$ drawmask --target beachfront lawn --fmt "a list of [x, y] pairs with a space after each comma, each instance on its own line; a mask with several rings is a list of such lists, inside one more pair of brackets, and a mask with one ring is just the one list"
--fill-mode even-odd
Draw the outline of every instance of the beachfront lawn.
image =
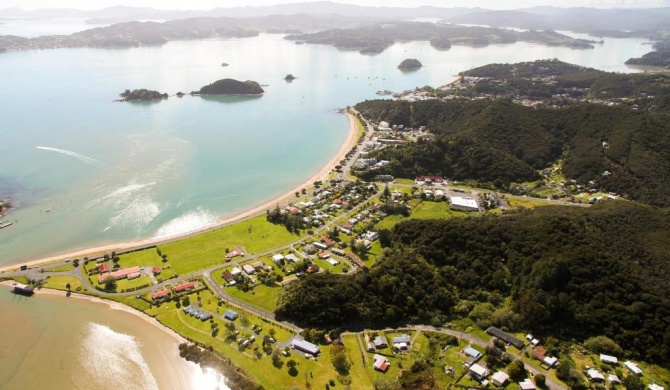
[[148, 286], [152, 285], [152, 279], [148, 276], [143, 274], [141, 276], [131, 280], [125, 279], [126, 278], [117, 280], [117, 285], [116, 292], [122, 292], [126, 291], [130, 289], [136, 289], [143, 286]]
[[119, 265], [123, 268], [131, 268], [136, 266], [141, 267], [151, 267], [155, 266], [164, 267], [167, 265], [162, 262], [162, 258], [158, 254], [155, 248], [149, 248], [144, 250], [136, 251], [120, 255], [119, 258]]
[[[225, 249], [234, 250], [236, 246], [243, 246], [248, 253], [257, 253], [288, 244], [301, 237], [288, 232], [284, 226], [272, 224], [266, 221], [265, 214], [255, 218], [243, 221], [209, 232], [159, 246], [162, 253], [167, 254], [170, 263], [177, 274], [183, 274], [225, 262]], [[155, 249], [148, 249], [155, 252]]]
[[243, 301], [268, 312], [272, 312], [276, 309], [277, 303], [281, 289], [280, 287], [270, 287], [265, 285], [259, 284], [246, 293], [234, 286], [226, 287], [226, 292], [232, 297]]
[[[47, 277], [46, 282], [43, 287], [48, 288], [67, 291], [66, 286], [69, 282], [71, 289], [71, 291], [75, 292], [82, 293], [85, 289], [81, 282], [76, 278], [72, 276], [62, 275], [56, 275]], [[79, 291], [76, 289], [79, 288]]]
[[54, 272], [69, 271], [75, 268], [73, 264], [72, 263], [68, 263], [62, 265], [50, 268], [44, 268], [44, 272]]

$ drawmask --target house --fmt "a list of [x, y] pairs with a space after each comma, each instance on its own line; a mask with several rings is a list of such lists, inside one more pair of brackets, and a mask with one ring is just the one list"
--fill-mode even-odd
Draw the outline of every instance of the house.
[[661, 386], [656, 384], [657, 383], [651, 383], [653, 384], [649, 384], [648, 387], [649, 390], [664, 390], [664, 387]]
[[476, 359], [478, 359], [481, 357], [481, 353], [477, 350], [471, 347], [468, 347], [463, 350], [463, 351], [466, 356], [472, 357]]
[[272, 261], [279, 266], [283, 265], [285, 260], [285, 257], [281, 254], [276, 254], [272, 256]]
[[[285, 258], [286, 260], [292, 262], [292, 263], [296, 263], [298, 260], [298, 259], [295, 254], [288, 254]], [[307, 248], [306, 246], [305, 249]]]
[[194, 288], [195, 288], [195, 282], [187, 282], [180, 285], [175, 286], [174, 288], [175, 292], [180, 292], [190, 290]]
[[241, 247], [239, 246], [235, 248], [236, 249], [227, 253], [226, 254], [226, 259], [229, 260], [235, 257], [240, 256], [244, 256], [245, 254], [244, 249]]
[[247, 275], [252, 275], [256, 273], [256, 269], [251, 265], [249, 264], [244, 264], [242, 267], [242, 268]]
[[320, 242], [316, 242], [315, 244], [314, 242], [314, 246], [322, 250], [324, 250], [328, 249], [328, 246], [324, 243]]
[[536, 388], [536, 387], [533, 382], [529, 379], [528, 378], [521, 382], [519, 382], [519, 384], [522, 390], [535, 390]]
[[603, 382], [606, 380], [605, 379], [602, 373], [601, 373], [597, 370], [593, 369], [589, 369], [586, 374], [590, 381], [595, 382]]
[[263, 262], [259, 261], [255, 262], [251, 265], [257, 270], [259, 269], [263, 269], [265, 268], [265, 264]]
[[138, 272], [131, 273], [126, 276], [127, 279], [130, 280], [138, 278], [141, 276], [141, 272], [138, 271]]
[[530, 341], [535, 337], [532, 334], [528, 334], [525, 336], [526, 340]]
[[154, 266], [152, 269], [152, 273], [155, 275], [159, 275], [162, 271], [162, 268], [157, 266]]
[[133, 268], [121, 269], [113, 272], [109, 272], [105, 274], [98, 276], [98, 283], [102, 284], [107, 278], [111, 277], [117, 280], [125, 278], [129, 278], [129, 276], [138, 277], [141, 275], [141, 267], [131, 267]]
[[240, 268], [236, 267], [235, 267], [231, 270], [231, 274], [234, 276], [241, 275], [242, 271]]
[[349, 259], [357, 265], [362, 268], [366, 268], [365, 264], [359, 257], [352, 253], [347, 252], [346, 255]]
[[508, 374], [502, 371], [499, 371], [492, 375], [492, 383], [496, 386], [500, 387], [505, 385], [509, 380], [509, 378]]
[[307, 341], [301, 338], [296, 336], [291, 342], [291, 347], [299, 350], [306, 353], [316, 356], [321, 352], [318, 346]]
[[474, 198], [456, 197], [451, 197], [450, 200], [451, 208], [455, 210], [466, 211], [479, 211], [479, 207], [477, 202]]
[[621, 382], [619, 378], [615, 375], [613, 374], [609, 374], [607, 380], [612, 384], [620, 384]]
[[338, 248], [332, 248], [331, 251], [333, 253], [340, 256], [345, 256], [345, 252], [342, 250]]
[[101, 274], [106, 272], [110, 272], [110, 268], [108, 264], [106, 263], [102, 263], [98, 265], [98, 270]]
[[531, 340], [531, 345], [534, 347], [538, 346], [540, 343], [541, 342], [537, 339], [535, 338]]
[[231, 310], [226, 310], [224, 313], [224, 318], [228, 320], [233, 321], [238, 317], [238, 314], [235, 312]]
[[330, 252], [326, 251], [325, 251], [318, 254], [319, 259], [326, 259], [330, 257]]
[[495, 327], [489, 327], [485, 332], [489, 334], [498, 338], [520, 350], [525, 347], [525, 343], [521, 340], [515, 337], [510, 334], [499, 329]]
[[554, 357], [545, 357], [542, 362], [548, 366], [550, 369], [558, 364], [558, 358]]
[[157, 300], [165, 297], [170, 295], [170, 290], [166, 289], [155, 292], [154, 291], [151, 295], [152, 300]]
[[376, 354], [373, 357], [373, 366], [375, 370], [382, 372], [386, 372], [390, 366], [390, 363], [386, 357]]
[[615, 357], [603, 354], [600, 354], [600, 359], [602, 363], [617, 365], [618, 363], [618, 359]]
[[373, 341], [375, 348], [380, 349], [389, 347], [388, 346], [388, 342], [385, 336], [381, 335], [379, 335], [375, 337]]
[[379, 236], [378, 232], [372, 231], [367, 231], [365, 234], [365, 238], [370, 241], [374, 241], [378, 239], [379, 237]]
[[476, 380], [479, 381], [483, 381], [489, 374], [488, 370], [485, 368], [477, 364], [472, 364], [474, 365], [470, 366], [468, 371], [471, 377]]
[[327, 262], [333, 266], [336, 266], [340, 263], [336, 260], [331, 258], [327, 258], [329, 259], [326, 259], [326, 263]]
[[545, 348], [541, 347], [538, 346], [538, 347], [533, 348], [532, 353], [534, 358], [540, 361], [542, 361], [545, 359], [546, 355], [547, 352]]
[[351, 235], [352, 234], [351, 229], [347, 228], [342, 225], [340, 225], [339, 227], [338, 225], [338, 230], [343, 233], [347, 235]]
[[224, 280], [231, 286], [236, 284], [236, 282], [234, 279], [233, 275], [228, 271], [224, 271], [221, 275]]
[[642, 370], [634, 363], [630, 361], [626, 361], [625, 363], [624, 361], [624, 366], [630, 371], [636, 375], [642, 375]]
[[376, 350], [373, 343], [372, 342], [367, 336], [365, 339], [366, 347], [368, 352], [375, 352]]
[[353, 224], [350, 222], [348, 221], [341, 225], [342, 228], [350, 230], [353, 228]]
[[439, 189], [437, 189], [436, 191], [435, 189], [434, 195], [436, 199], [440, 199], [444, 197], [445, 194], [443, 190]]
[[327, 237], [322, 237], [321, 242], [330, 247], [336, 244], [335, 243], [335, 242], [329, 238]]

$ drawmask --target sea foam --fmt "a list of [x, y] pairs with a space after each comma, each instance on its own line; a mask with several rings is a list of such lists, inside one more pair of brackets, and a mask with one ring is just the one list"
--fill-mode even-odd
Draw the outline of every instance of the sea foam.
[[140, 345], [132, 336], [116, 332], [106, 326], [94, 323], [89, 323], [86, 328], [80, 355], [80, 363], [84, 375], [78, 376], [79, 388], [109, 388], [111, 384], [116, 384], [119, 388], [134, 389], [158, 389], [158, 385], [140, 351]]

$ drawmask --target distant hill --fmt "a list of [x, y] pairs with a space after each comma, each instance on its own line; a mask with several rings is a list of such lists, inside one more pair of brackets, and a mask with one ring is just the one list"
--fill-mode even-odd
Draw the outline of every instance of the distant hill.
[[222, 79], [203, 87], [198, 91], [191, 92], [195, 95], [259, 95], [264, 93], [264, 91], [257, 82], [248, 80], [244, 82], [232, 79]]

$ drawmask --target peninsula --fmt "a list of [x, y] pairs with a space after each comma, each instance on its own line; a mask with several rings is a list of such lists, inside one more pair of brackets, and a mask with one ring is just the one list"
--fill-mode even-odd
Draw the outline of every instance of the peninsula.
[[121, 97], [120, 101], [146, 101], [168, 99], [168, 93], [161, 93], [157, 91], [153, 90], [141, 89], [136, 89], [131, 91], [127, 90], [118, 95]]
[[226, 78], [227, 79], [222, 79], [203, 87], [198, 91], [191, 92], [191, 95], [250, 95], [254, 96], [263, 94], [264, 92], [263, 88], [257, 82], [249, 80], [243, 82], [234, 79]]

